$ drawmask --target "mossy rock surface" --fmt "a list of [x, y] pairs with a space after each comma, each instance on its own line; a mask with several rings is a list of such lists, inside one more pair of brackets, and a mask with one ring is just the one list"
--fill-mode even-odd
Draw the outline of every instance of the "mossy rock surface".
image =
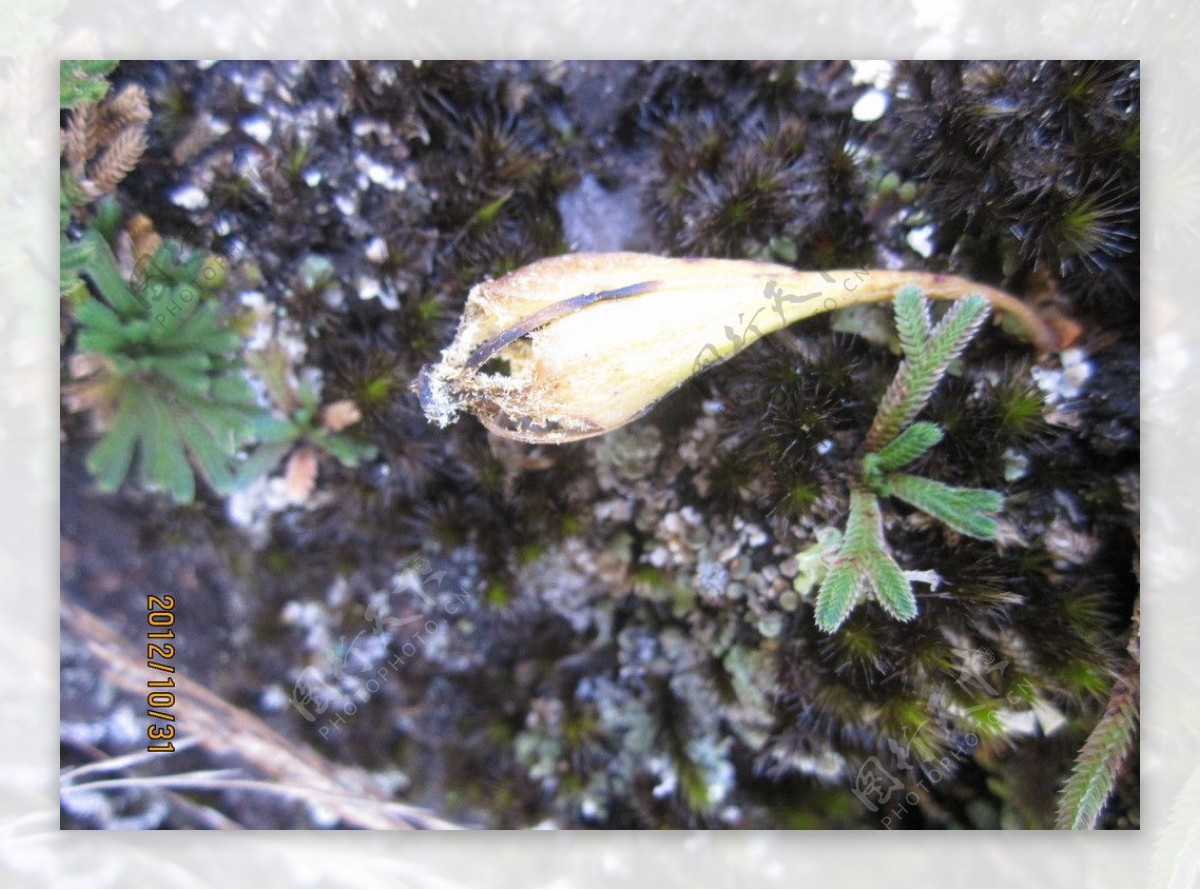
[[[95, 490], [83, 464], [94, 437], [81, 415], [63, 415], [63, 595], [118, 625], [140, 627], [146, 595], [172, 589], [187, 598], [183, 667], [217, 694], [332, 762], [374, 774], [399, 796], [462, 824], [498, 827], [688, 828], [881, 827], [880, 788], [926, 786], [901, 820], [909, 828], [1054, 827], [1057, 794], [1129, 659], [1138, 589], [1138, 66], [1114, 63], [912, 63], [896, 66], [892, 104], [879, 120], [856, 121], [853, 68], [815, 63], [190, 64], [133, 62], [116, 67], [111, 81], [144, 85], [152, 107], [147, 154], [115, 192], [123, 215], [145, 214], [163, 236], [229, 259], [214, 298], [246, 344], [268, 319], [301, 379], [320, 385], [320, 405], [352, 399], [363, 415], [354, 431], [378, 453], [352, 467], [322, 456], [311, 497], [293, 504], [202, 489], [183, 507], [129, 485], [114, 495]], [[469, 286], [557, 252], [618, 249], [790, 262], [800, 267], [949, 270], [1022, 294], [1044, 294], [1081, 331], [1068, 353], [1042, 357], [998, 326], [981, 332], [920, 417], [944, 425], [946, 438], [917, 461], [922, 476], [1005, 493], [999, 544], [962, 537], [898, 502], [887, 501], [881, 520], [900, 566], [937, 573], [937, 587], [917, 583], [918, 617], [902, 625], [868, 602], [831, 635], [814, 627], [812, 570], [831, 529], [843, 527], [863, 436], [896, 366], [889, 309], [810, 321], [767, 338], [660, 403], [647, 417], [604, 438], [552, 447], [498, 441], [469, 417], [444, 430], [427, 423], [409, 384], [451, 339]], [[64, 645], [64, 767], [89, 759], [80, 739], [117, 755], [129, 744], [82, 652]], [[317, 815], [232, 792], [205, 800], [248, 827], [314, 827]], [[1137, 825], [1136, 755], [1101, 818], [1102, 828]], [[132, 796], [124, 804], [161, 828], [193, 827], [194, 812]], [[300, 682], [311, 688], [312, 721], [289, 702]], [[107, 827], [72, 811], [63, 827]], [[219, 765], [195, 751], [189, 769]]]

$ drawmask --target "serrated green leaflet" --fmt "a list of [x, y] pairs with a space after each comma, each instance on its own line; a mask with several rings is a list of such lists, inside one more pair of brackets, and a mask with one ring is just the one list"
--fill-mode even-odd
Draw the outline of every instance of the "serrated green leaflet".
[[895, 309], [897, 332], [904, 355], [915, 355], [928, 341], [932, 327], [928, 302], [916, 286], [906, 286], [899, 290], [895, 298]]
[[998, 531], [995, 516], [1003, 506], [1003, 498], [998, 492], [980, 489], [956, 488], [927, 478], [905, 474], [896, 474], [886, 478], [891, 494], [943, 522], [960, 533], [983, 539], [993, 539]]
[[844, 564], [833, 569], [828, 573], [819, 590], [816, 606], [815, 620], [818, 628], [827, 633], [833, 632], [844, 622], [854, 607], [857, 595], [858, 573], [852, 565]]
[[848, 617], [862, 591], [868, 592], [895, 620], [910, 621], [919, 612], [912, 585], [891, 552], [883, 532], [880, 497], [895, 496], [963, 534], [983, 539], [995, 538], [998, 527], [996, 517], [1004, 504], [1000, 493], [983, 489], [956, 488], [923, 477], [895, 472], [916, 460], [942, 441], [945, 433], [937, 423], [913, 420], [926, 405], [953, 360], [961, 354], [988, 316], [988, 303], [975, 294], [956, 302], [934, 327], [929, 302], [917, 287], [902, 287], [894, 300], [897, 331], [905, 357], [878, 407], [874, 421], [864, 443], [861, 480], [852, 488], [844, 535], [818, 596], [815, 622], [825, 633], [835, 631]]
[[879, 471], [886, 471], [898, 469], [908, 464], [942, 441], [944, 434], [940, 427], [935, 424], [927, 422], [917, 422], [905, 430], [875, 454]]

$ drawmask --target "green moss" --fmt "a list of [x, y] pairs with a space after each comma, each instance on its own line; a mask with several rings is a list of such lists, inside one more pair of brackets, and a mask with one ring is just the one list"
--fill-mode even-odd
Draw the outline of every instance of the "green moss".
[[680, 765], [679, 774], [679, 783], [680, 791], [686, 807], [691, 811], [697, 813], [704, 813], [711, 809], [713, 802], [710, 795], [707, 777], [689, 761], [685, 761]]
[[906, 747], [910, 756], [910, 762], [922, 762], [935, 761], [943, 752], [939, 736], [930, 730], [931, 718], [927, 701], [907, 698], [901, 695], [896, 695], [881, 704], [880, 735], [886, 739], [891, 739]]
[[1094, 638], [1103, 631], [1111, 619], [1104, 598], [1095, 592], [1086, 590], [1076, 590], [1064, 596], [1061, 602], [1061, 611], [1068, 627], [1080, 639]]
[[473, 217], [473, 222], [478, 225], [486, 225], [494, 220], [499, 215], [505, 204], [512, 198], [512, 193], [508, 193], [483, 206], [477, 211]]
[[430, 322], [439, 316], [442, 310], [442, 305], [440, 300], [435, 295], [421, 300], [417, 304], [417, 316], [424, 322]]
[[366, 379], [358, 391], [358, 402], [363, 409], [377, 407], [384, 404], [388, 401], [394, 390], [397, 382], [391, 374], [383, 374]]
[[288, 552], [282, 549], [277, 548], [273, 548], [265, 552], [263, 562], [268, 571], [274, 574], [281, 575], [287, 572], [292, 566], [292, 561]]
[[562, 736], [564, 744], [571, 749], [576, 749], [592, 741], [600, 730], [600, 723], [598, 718], [595, 714], [588, 712], [582, 712], [571, 715], [563, 721]]
[[494, 744], [500, 747], [507, 747], [512, 741], [516, 734], [513, 728], [509, 722], [502, 720], [492, 720], [487, 725], [484, 731], [486, 738]]
[[294, 182], [299, 181], [311, 154], [311, 145], [307, 143], [301, 143], [294, 146], [287, 156], [284, 169], [289, 179]]
[[521, 545], [517, 553], [517, 560], [519, 565], [524, 566], [528, 565], [536, 561], [546, 554], [546, 545], [542, 543], [529, 541]]
[[1010, 440], [1029, 440], [1046, 429], [1044, 417], [1046, 409], [1045, 394], [1030, 382], [1024, 374], [1013, 374], [998, 387], [995, 393], [998, 405], [1001, 427]]
[[1083, 659], [1072, 659], [1055, 669], [1055, 678], [1069, 692], [1081, 698], [1099, 699], [1106, 695], [1112, 683], [1112, 676], [1110, 671], [1104, 667]]
[[797, 517], [807, 515], [815, 505], [821, 493], [821, 488], [811, 482], [798, 482], [791, 487], [781, 504], [781, 508], [790, 516]]
[[499, 581], [494, 581], [488, 587], [485, 594], [485, 599], [489, 605], [495, 608], [504, 608], [511, 602], [512, 594], [508, 585]]
[[848, 656], [861, 662], [874, 665], [881, 654], [881, 645], [880, 641], [872, 630], [859, 624], [849, 623], [840, 637], [840, 642]]
[[[1065, 242], [1089, 243], [1130, 220], [1100, 213], [1136, 200], [1137, 123], [1119, 114], [1119, 84], [1071, 85], [1072, 67], [984, 63], [932, 66], [937, 80], [918, 82], [924, 63], [899, 66], [893, 113], [864, 128], [848, 119], [851, 71], [822, 64], [627, 66], [599, 76], [616, 85], [602, 115], [581, 105], [572, 65], [425, 65], [356, 65], [353, 70], [302, 64], [282, 77], [265, 65], [250, 72], [265, 87], [291, 82], [298, 120], [272, 113], [279, 138], [262, 147], [235, 130], [171, 174], [197, 182], [216, 171], [212, 208], [186, 214], [203, 244], [214, 213], [253, 257], [227, 279], [262, 292], [276, 318], [305, 337], [303, 372], [323, 372], [322, 404], [352, 398], [385, 461], [345, 473], [323, 463], [321, 502], [275, 520], [269, 543], [238, 577], [260, 577], [265, 625], [287, 599], [322, 600], [332, 576], [350, 579], [351, 605], [332, 611], [350, 640], [398, 559], [417, 548], [462, 579], [484, 579], [472, 617], [440, 621], [445, 645], [425, 647], [336, 741], [314, 740], [333, 760], [400, 767], [412, 777], [411, 801], [494, 826], [523, 827], [550, 819], [565, 827], [670, 828], [723, 825], [733, 811], [746, 827], [879, 827], [851, 790], [856, 769], [869, 756], [900, 777], [895, 743], [919, 769], [923, 754], [947, 756], [976, 725], [989, 737], [960, 770], [934, 785], [910, 825], [935, 828], [1035, 825], [1069, 769], [1068, 747], [1094, 724], [1096, 694], [1128, 627], [1130, 516], [1112, 479], [1131, 452], [1096, 454], [1103, 428], [1088, 401], [1064, 406], [1083, 426], [1050, 428], [1024, 365], [1029, 350], [999, 330], [981, 339], [923, 416], [953, 430], [919, 459], [918, 472], [963, 485], [999, 487], [1006, 449], [1028, 460], [1005, 516], [1030, 548], [963, 539], [895, 501], [883, 501], [882, 517], [898, 566], [937, 570], [940, 587], [913, 583], [921, 614], [900, 625], [873, 605], [857, 609], [834, 635], [812, 625], [813, 591], [821, 583], [862, 457], [859, 446], [896, 365], [886, 312], [836, 317], [849, 333], [833, 335], [820, 323], [776, 336], [702, 378], [699, 398], [681, 394], [625, 434], [553, 450], [556, 467], [537, 471], [495, 456], [477, 423], [428, 427], [406, 387], [449, 338], [464, 293], [478, 282], [564, 248], [556, 196], [602, 155], [606, 188], [653, 177], [642, 236], [648, 252], [748, 255], [808, 267], [907, 257], [910, 264], [963, 273], [1022, 295], [1035, 260], [1055, 276], [1057, 307], [1074, 318], [1094, 276]], [[309, 112], [334, 98], [353, 116], [385, 122], [406, 147], [404, 195], [365, 189], [356, 220], [344, 220], [329, 196], [356, 178], [349, 161], [379, 148], [376, 135], [308, 127]], [[198, 112], [237, 121], [253, 103], [217, 65], [189, 77], [179, 64], [147, 79], [156, 113], [173, 92], [206, 105], [179, 113], [185, 126]], [[221, 157], [249, 148], [285, 181], [310, 165], [324, 176], [314, 188], [272, 189], [271, 215], [256, 184], [237, 183], [238, 203], [224, 202], [220, 183], [237, 176]], [[352, 298], [331, 310], [320, 293], [337, 278], [368, 273], [406, 284], [399, 310]], [[1064, 516], [1098, 542], [1094, 562], [1055, 567], [1041, 532]], [[1070, 721], [1060, 738], [1024, 738], [999, 721], [1049, 701]], [[986, 644], [1009, 666], [985, 675], [1001, 694], [958, 680], [959, 648]], [[535, 570], [546, 554], [566, 573], [588, 574], [558, 554], [567, 539], [580, 564], [603, 564], [602, 576], [560, 586]], [[148, 166], [121, 205], [164, 193], [165, 167]], [[310, 653], [276, 648], [271, 680], [295, 678]], [[711, 579], [729, 569], [737, 590], [726, 596], [692, 590], [701, 563]], [[934, 255], [921, 262], [904, 241], [913, 227], [932, 225]], [[1124, 327], [1098, 312], [1088, 332], [1136, 338], [1136, 311]], [[386, 239], [387, 261], [368, 267], [361, 244], [365, 233]], [[1063, 84], [1074, 111], [1065, 116], [1040, 98]], [[241, 340], [260, 322], [248, 312], [223, 324]], [[666, 512], [696, 511], [679, 533], [662, 531]], [[1130, 274], [1128, 261], [1099, 253], [1114, 279]], [[618, 499], [633, 506], [631, 519], [593, 508]], [[1128, 800], [1115, 799], [1113, 820], [1137, 818]], [[784, 590], [795, 548], [800, 594]], [[1088, 400], [1112, 390], [1100, 375], [1090, 380]], [[299, 261], [313, 249], [329, 261], [301, 271]], [[1088, 362], [1112, 374], [1111, 353], [1097, 352]], [[120, 204], [105, 231], [110, 244], [120, 231]], [[660, 569], [646, 563], [662, 544], [670, 556]], [[68, 200], [65, 226], [87, 223]], [[287, 418], [312, 425], [320, 405]], [[396, 720], [412, 728], [407, 744], [396, 743]], [[170, 150], [153, 129], [152, 156]], [[215, 503], [194, 516], [220, 521]], [[674, 794], [651, 793], [670, 776]], [[750, 523], [767, 537], [749, 545]], [[80, 284], [70, 303], [91, 298]]]

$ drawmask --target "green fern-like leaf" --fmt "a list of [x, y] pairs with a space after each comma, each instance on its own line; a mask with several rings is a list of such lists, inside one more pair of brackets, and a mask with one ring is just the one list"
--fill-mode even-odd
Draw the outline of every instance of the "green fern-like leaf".
[[991, 308], [986, 300], [979, 294], [973, 294], [954, 302], [930, 334], [930, 360], [941, 366], [947, 365], [963, 351], [987, 319]]
[[97, 102], [105, 96], [109, 88], [107, 76], [118, 65], [116, 60], [68, 60], [60, 62], [60, 109], [72, 109], [84, 104]]
[[72, 243], [64, 239], [60, 249], [60, 274], [64, 276], [76, 274], [91, 261], [94, 254], [94, 249], [92, 245], [84, 243]]
[[839, 556], [850, 561], [864, 578], [868, 586], [885, 610], [900, 620], [907, 621], [916, 616], [917, 606], [910, 585], [887, 548], [883, 533], [880, 505], [876, 497], [868, 492], [856, 491], [852, 493], [846, 535]]
[[911, 407], [918, 411], [927, 403], [930, 394], [945, 372], [951, 362], [960, 355], [985, 321], [989, 311], [989, 305], [981, 296], [971, 295], [954, 303], [930, 333], [927, 343], [910, 358], [915, 380], [919, 379], [921, 386], [913, 386]]
[[153, 406], [153, 423], [142, 442], [153, 441], [153, 448], [143, 452], [142, 469], [142, 482], [144, 486], [164, 491], [179, 503], [191, 503], [195, 494], [195, 481], [192, 469], [188, 461], [179, 424], [179, 417], [166, 402], [152, 399], [148, 403]]
[[894, 618], [900, 621], [910, 621], [917, 616], [917, 605], [911, 585], [890, 553], [880, 547], [863, 559], [864, 570], [878, 602]]
[[292, 443], [265, 443], [259, 445], [241, 466], [234, 481], [235, 488], [241, 488], [272, 471], [292, 449]]
[[832, 633], [846, 620], [856, 603], [859, 579], [859, 573], [853, 565], [845, 563], [830, 570], [820, 587], [815, 609], [815, 620], [819, 629], [827, 633]]
[[1133, 746], [1137, 731], [1139, 716], [1137, 675], [1131, 671], [1116, 684], [1105, 713], [1089, 735], [1077, 758], [1075, 766], [1059, 801], [1057, 827], [1061, 829], [1094, 829]]
[[[911, 329], [920, 325], [909, 318], [905, 323], [910, 330], [901, 336], [916, 348], [901, 364], [880, 404], [866, 442], [867, 451], [877, 451], [885, 446], [923, 410], [950, 364], [965, 348], [988, 316], [989, 304], [980, 295], [970, 295], [954, 304], [922, 344], [916, 346], [916, 335]], [[905, 313], [913, 313], [911, 291], [907, 290], [903, 304]], [[927, 299], [922, 294], [921, 303], [928, 303]]]
[[182, 440], [193, 463], [211, 487], [218, 493], [225, 494], [233, 490], [234, 476], [232, 454], [239, 437], [224, 435], [229, 429], [223, 422], [213, 426], [208, 425], [193, 411], [182, 413], [178, 420]]
[[859, 559], [875, 549], [881, 526], [881, 520], [877, 498], [868, 492], [856, 490], [851, 492], [848, 517], [841, 547], [839, 551], [839, 558], [851, 560]]
[[308, 436], [314, 445], [335, 457], [343, 466], [350, 467], [358, 466], [362, 461], [369, 460], [375, 457], [377, 453], [376, 447], [368, 443], [360, 442], [345, 434], [332, 434], [315, 430]]
[[304, 432], [293, 422], [264, 413], [255, 419], [252, 425], [252, 431], [256, 439], [261, 443], [277, 443], [290, 444], [297, 440]]
[[842, 544], [834, 559], [834, 565], [820, 588], [816, 608], [816, 619], [819, 629], [831, 633], [846, 619], [856, 602], [858, 591], [866, 587], [889, 614], [901, 621], [911, 620], [917, 613], [917, 605], [909, 582], [887, 549], [882, 530], [882, 519], [878, 502], [874, 495], [865, 491], [854, 491], [851, 495], [850, 511]]
[[832, 566], [819, 590], [816, 606], [816, 619], [818, 627], [825, 632], [832, 632], [844, 622], [856, 604], [858, 592], [868, 579], [863, 564], [877, 549], [875, 528], [879, 525], [878, 505], [874, 496], [867, 492], [851, 491], [850, 507], [842, 542], [834, 558]]
[[925, 477], [903, 474], [887, 476], [888, 492], [915, 507], [941, 521], [962, 534], [986, 540], [995, 538], [998, 528], [995, 516], [1003, 507], [1003, 498], [1000, 493], [985, 489], [955, 488]]
[[926, 422], [916, 422], [906, 429], [876, 453], [878, 469], [885, 472], [898, 469], [908, 464], [942, 441], [944, 434], [942, 429], [937, 424]]
[[895, 496], [966, 535], [988, 540], [997, 536], [997, 515], [1004, 503], [999, 492], [982, 489], [956, 488], [923, 477], [896, 473], [943, 440], [944, 432], [935, 422], [912, 422], [926, 406], [940, 380], [986, 320], [990, 307], [980, 295], [971, 295], [955, 303], [934, 327], [929, 299], [915, 286], [899, 289], [894, 302], [897, 332], [905, 356], [877, 409], [876, 416], [864, 442], [861, 479], [852, 490], [845, 533], [817, 598], [816, 619], [819, 628], [829, 633], [841, 625], [852, 610], [861, 591], [869, 591], [890, 616], [903, 622], [916, 618], [918, 607], [911, 583], [894, 558], [885, 540], [878, 496]]
[[929, 302], [917, 287], [909, 285], [901, 288], [897, 293], [894, 302], [897, 332], [902, 350], [906, 356], [916, 355], [929, 339], [932, 329]]
[[971, 295], [954, 303], [930, 334], [925, 344], [906, 360], [907, 370], [903, 367], [896, 377], [905, 376], [905, 395], [899, 414], [903, 419], [897, 429], [904, 428], [927, 405], [935, 388], [945, 374], [951, 362], [961, 354], [989, 316], [989, 304], [980, 295]]

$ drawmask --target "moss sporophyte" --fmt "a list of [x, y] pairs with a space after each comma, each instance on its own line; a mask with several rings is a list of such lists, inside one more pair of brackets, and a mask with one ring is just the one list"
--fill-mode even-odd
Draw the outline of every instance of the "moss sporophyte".
[[1014, 320], [1038, 349], [1051, 350], [1059, 346], [1056, 330], [1026, 304], [1005, 292], [949, 274], [886, 270], [799, 271], [782, 265], [746, 260], [667, 258], [633, 253], [577, 254], [546, 258], [471, 289], [456, 336], [437, 364], [424, 368], [414, 386], [429, 419], [444, 427], [465, 410], [474, 413], [487, 428], [507, 438], [536, 443], [563, 443], [602, 434], [629, 423], [705, 367], [725, 361], [764, 336], [804, 318], [860, 304], [890, 300], [903, 285], [913, 285], [933, 299], [954, 300], [980, 293], [994, 310]]

